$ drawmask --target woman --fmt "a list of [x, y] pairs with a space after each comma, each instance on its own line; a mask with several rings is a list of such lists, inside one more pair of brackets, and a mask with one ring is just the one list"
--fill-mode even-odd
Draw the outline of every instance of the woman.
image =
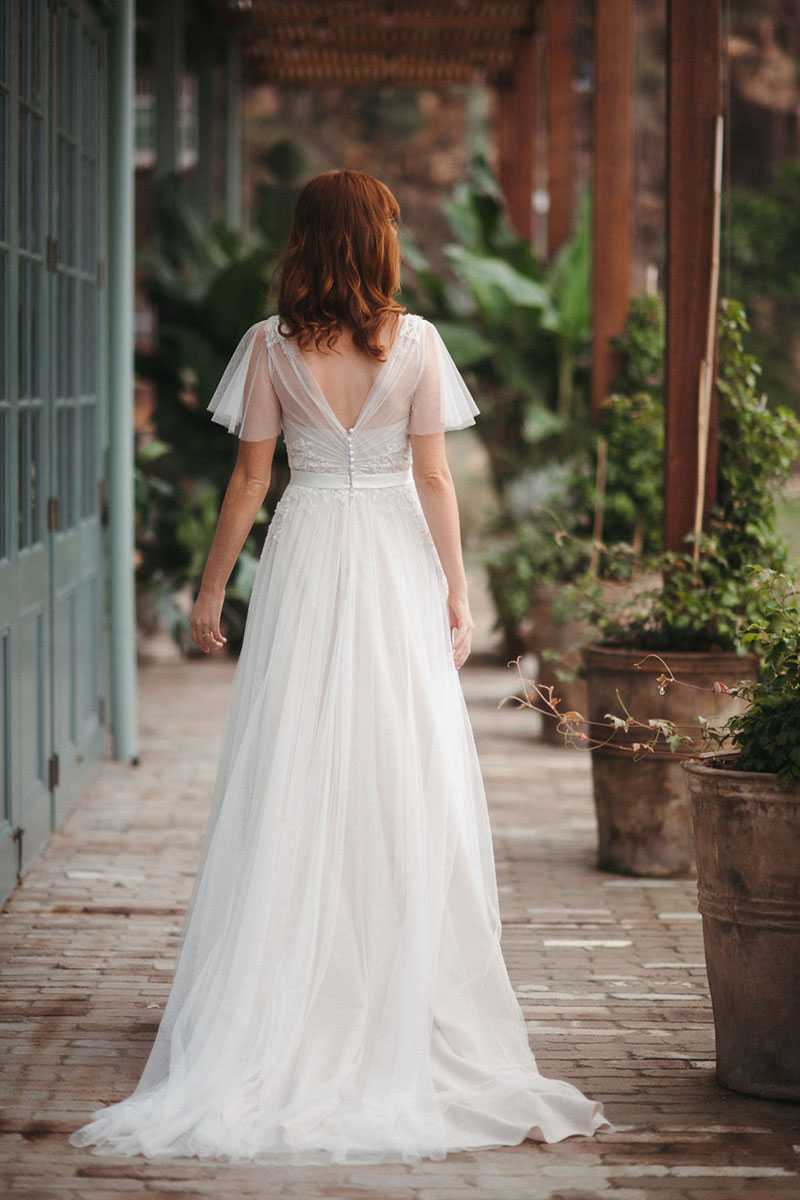
[[455, 496], [445, 454], [444, 431], [473, 424], [477, 408], [433, 326], [395, 303], [400, 270], [396, 200], [380, 182], [356, 171], [339, 171], [315, 177], [301, 193], [280, 272], [279, 317], [258, 322], [244, 335], [210, 402], [211, 417], [239, 436], [238, 455], [191, 618], [193, 638], [206, 651], [225, 643], [219, 625], [225, 585], [268, 488], [277, 435], [284, 431], [292, 477], [270, 523], [254, 584], [222, 745], [215, 793], [170, 995], [149, 1060], [132, 1096], [99, 1112], [69, 1140], [105, 1153], [344, 1163], [443, 1159], [448, 1152], [563, 1138], [610, 1127], [600, 1106], [569, 1084], [539, 1075], [503, 959], [491, 834], [479, 764], [457, 672], [469, 655], [472, 631]]

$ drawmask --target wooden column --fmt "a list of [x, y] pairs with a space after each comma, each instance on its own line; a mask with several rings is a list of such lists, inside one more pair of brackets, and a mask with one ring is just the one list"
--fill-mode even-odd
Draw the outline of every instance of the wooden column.
[[622, 332], [628, 312], [631, 274], [633, 150], [632, 125], [633, 84], [633, 0], [596, 0], [594, 7], [594, 52], [595, 74], [593, 127], [594, 131], [593, 238], [592, 298], [593, 314], [592, 389], [592, 419], [597, 421], [602, 400], [607, 393], [614, 370], [614, 360], [609, 338]]
[[574, 150], [573, 146], [574, 104], [573, 86], [575, 53], [574, 48], [575, 26], [574, 0], [547, 0], [546, 17], [547, 63], [547, 153], [549, 205], [548, 214], [548, 254], [550, 258], [568, 240], [572, 232], [575, 199], [574, 192]]
[[535, 73], [537, 32], [525, 31], [520, 38], [512, 76], [509, 82], [499, 90], [499, 175], [512, 226], [519, 235], [531, 239], [533, 235], [533, 218], [532, 199], [535, 183], [536, 105], [536, 84]]
[[[698, 472], [698, 388], [700, 364], [705, 352], [709, 300], [713, 226], [713, 190], [716, 116], [721, 112], [720, 0], [707, 0], [699, 5], [693, 0], [668, 0], [667, 277], [666, 427], [665, 432], [665, 546], [672, 549], [685, 549], [684, 536], [693, 529]], [[714, 502], [716, 477], [716, 390], [712, 395], [706, 482], [706, 509]]]

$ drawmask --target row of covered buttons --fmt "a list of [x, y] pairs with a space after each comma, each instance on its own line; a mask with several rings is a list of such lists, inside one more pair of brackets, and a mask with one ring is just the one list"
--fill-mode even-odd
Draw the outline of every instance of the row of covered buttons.
[[348, 473], [352, 485], [353, 469], [354, 465], [352, 435], [353, 433], [353, 428], [351, 428], [346, 431], [347, 441], [348, 465]]

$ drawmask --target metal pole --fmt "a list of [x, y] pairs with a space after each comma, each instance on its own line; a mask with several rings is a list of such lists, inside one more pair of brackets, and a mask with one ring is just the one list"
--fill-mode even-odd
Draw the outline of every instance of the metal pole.
[[135, 758], [138, 748], [135, 591], [134, 565], [133, 386], [134, 276], [134, 0], [118, 0], [109, 29], [108, 130], [108, 331], [108, 387], [109, 403], [108, 426], [110, 633], [110, 712], [114, 758]]

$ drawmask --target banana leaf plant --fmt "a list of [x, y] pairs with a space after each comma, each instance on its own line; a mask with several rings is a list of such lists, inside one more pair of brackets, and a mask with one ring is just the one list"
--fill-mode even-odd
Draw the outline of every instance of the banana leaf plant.
[[481, 401], [482, 419], [475, 427], [487, 450], [492, 479], [502, 511], [508, 486], [523, 473], [574, 452], [586, 441], [588, 402], [588, 355], [590, 344], [590, 217], [588, 200], [583, 202], [577, 232], [550, 265], [540, 262], [528, 240], [517, 235], [508, 223], [499, 186], [483, 160], [474, 160], [469, 181], [457, 188], [445, 209], [455, 240], [441, 251], [449, 269], [446, 277], [434, 271], [425, 256], [409, 239], [404, 239], [406, 303], [434, 321], [457, 365], [468, 375]]

